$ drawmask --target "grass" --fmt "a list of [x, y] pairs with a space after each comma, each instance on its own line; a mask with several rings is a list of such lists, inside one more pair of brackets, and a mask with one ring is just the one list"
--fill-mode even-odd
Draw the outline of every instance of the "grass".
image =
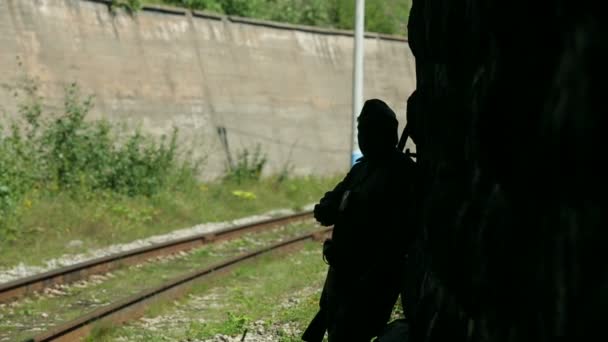
[[137, 128], [129, 129], [123, 123], [86, 119], [94, 105], [94, 96], [82, 94], [76, 83], [66, 87], [64, 107], [53, 113], [44, 112], [44, 100], [38, 93], [38, 81], [26, 77], [12, 89], [19, 104], [17, 116], [5, 122], [0, 119], [0, 270], [20, 263], [37, 264], [65, 253], [73, 254], [112, 244], [130, 241], [205, 222], [227, 220], [285, 207], [297, 209], [318, 199], [338, 179], [310, 177], [295, 177], [288, 173], [263, 179], [261, 175], [267, 160], [261, 149], [238, 151], [235, 164], [229, 167], [223, 177], [214, 183], [201, 183], [204, 173], [204, 157], [193, 157], [193, 151], [199, 147], [180, 143], [178, 129], [158, 138]]
[[[12, 305], [0, 306], [0, 340], [22, 340], [34, 334], [36, 329], [44, 329], [70, 320], [91, 311], [96, 308], [160, 284], [173, 278], [237, 255], [244, 251], [258, 248], [262, 245], [267, 245], [318, 228], [310, 223], [298, 223], [259, 233], [246, 234], [242, 239], [235, 240], [203, 247], [178, 258], [167, 258], [160, 261], [120, 269], [112, 272], [110, 276], [95, 277], [86, 282], [80, 282], [73, 285], [59, 288], [62, 293], [48, 294], [23, 300]], [[238, 327], [239, 317], [234, 316], [231, 321], [236, 330]], [[97, 333], [105, 332], [108, 327], [100, 326]], [[236, 274], [243, 271], [237, 270]]]
[[[323, 193], [337, 182], [337, 178], [302, 177], [289, 179], [279, 182], [272, 178], [238, 184], [234, 182], [220, 182], [200, 185], [184, 191], [163, 191], [151, 197], [143, 196], [132, 197], [109, 192], [91, 193], [85, 198], [66, 193], [61, 193], [50, 196], [33, 193], [25, 196], [22, 205], [23, 214], [20, 229], [23, 233], [15, 241], [0, 241], [0, 267], [8, 267], [20, 263], [36, 265], [42, 263], [45, 259], [59, 256], [65, 253], [78, 253], [112, 244], [126, 242], [205, 222], [222, 221], [247, 216], [278, 208], [300, 209], [307, 204], [317, 201]], [[77, 240], [83, 242], [75, 247], [66, 247], [71, 240]]]
[[[229, 276], [216, 279], [208, 283], [194, 288], [186, 298], [169, 304], [158, 304], [147, 311], [145, 319], [120, 327], [99, 329], [90, 337], [88, 341], [182, 341], [208, 339], [218, 334], [240, 337], [247, 331], [255, 331], [257, 321], [268, 331], [272, 333], [276, 341], [285, 342], [301, 341], [301, 334], [317, 311], [321, 290], [327, 269], [320, 257], [320, 244], [311, 242], [300, 251], [284, 257], [269, 255], [234, 270]], [[393, 312], [392, 320], [402, 317], [402, 309], [399, 300]], [[152, 324], [145, 323], [157, 321]], [[298, 300], [289, 304], [294, 299]]]
[[[146, 320], [122, 327], [99, 329], [88, 340], [93, 341], [114, 341], [119, 339], [131, 341], [157, 341], [199, 339], [210, 338], [217, 334], [241, 336], [247, 329], [251, 330], [254, 322], [262, 319], [265, 330], [272, 331], [279, 341], [299, 341], [299, 336], [317, 310], [319, 297], [327, 266], [321, 259], [319, 243], [310, 242], [301, 251], [282, 257], [268, 255], [233, 270], [229, 275], [195, 287], [186, 298], [170, 304], [160, 305], [148, 310], [146, 317], [148, 321], [156, 319], [158, 323], [153, 328], [145, 324]], [[289, 299], [297, 298], [299, 302], [294, 305], [289, 305]], [[292, 327], [289, 332], [280, 328], [287, 324]]]

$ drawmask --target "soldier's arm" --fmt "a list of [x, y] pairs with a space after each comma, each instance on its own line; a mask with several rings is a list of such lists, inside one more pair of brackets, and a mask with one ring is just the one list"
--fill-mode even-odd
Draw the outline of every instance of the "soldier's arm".
[[315, 205], [314, 212], [315, 219], [322, 225], [329, 226], [334, 224], [338, 214], [338, 209], [343, 195], [348, 188], [349, 185], [353, 176], [353, 170], [358, 166], [354, 166], [349, 172], [342, 181], [341, 181], [335, 186], [333, 190], [326, 192], [317, 205]]

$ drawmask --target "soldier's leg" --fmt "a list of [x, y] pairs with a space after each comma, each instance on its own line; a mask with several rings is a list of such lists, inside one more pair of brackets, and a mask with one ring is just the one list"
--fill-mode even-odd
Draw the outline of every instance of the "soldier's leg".
[[362, 284], [356, 288], [363, 291], [341, 293], [335, 297], [330, 313], [328, 330], [329, 342], [368, 342], [379, 334], [384, 328], [389, 319], [399, 294], [399, 284], [385, 283], [372, 285], [368, 284]]
[[361, 330], [365, 332], [365, 336], [375, 337], [384, 329], [389, 320], [395, 304], [398, 298], [401, 286], [400, 278], [398, 274], [378, 274], [362, 284], [359, 300], [354, 304], [358, 306], [357, 324], [362, 327]]
[[[388, 315], [379, 312], [368, 306], [360, 308], [356, 310], [351, 310], [345, 306], [339, 310], [333, 318], [328, 328], [328, 338], [329, 342], [369, 342], [383, 330], [390, 314], [390, 309]], [[386, 319], [382, 318], [378, 318], [375, 314], [386, 317]], [[365, 312], [362, 310], [370, 310]]]
[[374, 335], [374, 333], [368, 329], [368, 326], [359, 322], [352, 320], [352, 316], [343, 311], [336, 316], [328, 328], [328, 342], [370, 342]]

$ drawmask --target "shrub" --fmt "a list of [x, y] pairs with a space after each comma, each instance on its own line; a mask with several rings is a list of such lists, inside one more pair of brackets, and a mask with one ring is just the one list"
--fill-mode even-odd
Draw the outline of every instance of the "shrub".
[[126, 10], [130, 15], [133, 15], [142, 8], [142, 1], [140, 0], [112, 0], [110, 7], [111, 12], [115, 14], [117, 9], [118, 8], [122, 8]]
[[261, 148], [258, 143], [252, 153], [246, 148], [238, 152], [237, 157], [237, 162], [233, 165], [228, 165], [228, 169], [224, 180], [233, 181], [240, 184], [246, 181], [258, 181], [260, 178], [264, 167], [267, 161], [267, 158], [265, 154], [261, 152]]
[[93, 105], [93, 97], [82, 97], [76, 84], [67, 86], [63, 112], [57, 115], [42, 116], [42, 99], [36, 95], [36, 87], [29, 83], [25, 90], [26, 98], [19, 107], [19, 116], [6, 128], [0, 127], [0, 232], [10, 218], [15, 215], [17, 204], [24, 195], [33, 190], [41, 190], [47, 193], [66, 192], [86, 195], [97, 191], [110, 192], [131, 196], [152, 196], [165, 188], [194, 183], [199, 172], [200, 160], [192, 160], [190, 155], [178, 156], [178, 130], [174, 129], [169, 137], [163, 136], [159, 140], [138, 131], [127, 133], [105, 120], [93, 121], [85, 120]]
[[[193, 9], [213, 11], [217, 13], [299, 24], [347, 29], [352, 29], [354, 24], [355, 0], [163, 0], [164, 3]], [[408, 18], [411, 5], [411, 0], [366, 0], [366, 30], [376, 32], [406, 35]]]

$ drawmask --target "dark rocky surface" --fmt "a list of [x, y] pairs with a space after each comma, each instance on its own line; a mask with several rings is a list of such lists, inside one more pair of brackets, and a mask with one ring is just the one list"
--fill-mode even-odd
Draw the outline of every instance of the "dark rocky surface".
[[413, 127], [421, 169], [421, 252], [414, 256], [423, 284], [412, 329], [414, 341], [581, 341], [590, 336], [595, 340], [608, 340], [608, 332], [603, 325], [608, 299], [608, 227], [605, 136], [606, 122], [603, 91], [608, 58], [604, 47], [608, 22], [602, 19], [598, 1], [494, 1], [414, 0], [409, 25], [410, 45], [416, 59], [417, 89], [408, 102], [408, 123]]

